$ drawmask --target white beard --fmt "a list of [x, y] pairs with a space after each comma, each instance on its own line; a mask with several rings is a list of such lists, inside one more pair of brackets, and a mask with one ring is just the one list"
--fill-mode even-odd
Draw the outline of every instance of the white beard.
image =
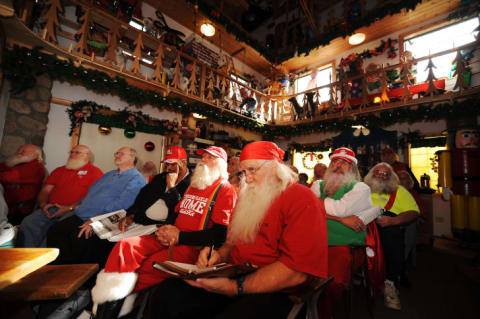
[[76, 170], [82, 167], [87, 164], [88, 161], [84, 159], [68, 159], [66, 165], [65, 165], [67, 169], [72, 170]]
[[376, 177], [372, 176], [372, 178], [370, 179], [368, 184], [371, 189], [372, 194], [373, 193], [384, 194], [389, 194], [393, 191], [399, 186], [394, 182], [390, 182], [392, 181], [388, 180], [385, 181], [381, 179], [377, 179]]
[[324, 176], [325, 184], [324, 189], [324, 193], [328, 194], [329, 197], [333, 196], [343, 185], [351, 184], [356, 178], [355, 174], [351, 172], [344, 172], [344, 174], [337, 172], [332, 171], [334, 170], [327, 169], [327, 170]]
[[12, 156], [5, 161], [5, 164], [9, 167], [13, 167], [20, 164], [27, 163], [31, 161], [35, 158], [35, 155], [33, 154], [29, 155], [23, 155], [25, 156], [16, 155]]
[[205, 189], [221, 176], [219, 168], [216, 165], [214, 168], [210, 168], [205, 164], [203, 162], [199, 162], [196, 167], [192, 176], [191, 181], [191, 186], [201, 190]]
[[281, 184], [274, 175], [269, 178], [266, 178], [262, 185], [258, 185], [251, 183], [246, 185], [240, 192], [239, 198], [229, 227], [228, 240], [234, 242], [238, 242], [248, 244], [254, 243], [259, 229], [272, 202], [284, 189]]

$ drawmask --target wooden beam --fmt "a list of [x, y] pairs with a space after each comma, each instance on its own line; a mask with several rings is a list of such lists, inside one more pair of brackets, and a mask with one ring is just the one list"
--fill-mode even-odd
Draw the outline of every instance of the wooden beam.
[[243, 51], [245, 51], [245, 47], [243, 47], [239, 49], [232, 53], [231, 56], [232, 58]]

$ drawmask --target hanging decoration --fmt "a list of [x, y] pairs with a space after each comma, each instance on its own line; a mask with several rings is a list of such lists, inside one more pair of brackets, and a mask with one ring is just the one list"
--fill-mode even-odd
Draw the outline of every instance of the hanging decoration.
[[154, 150], [155, 148], [155, 144], [153, 142], [149, 141], [145, 143], [144, 147], [146, 151], [150, 152]]
[[104, 125], [99, 125], [98, 130], [100, 134], [104, 135], [108, 135], [110, 134], [112, 130], [110, 126]]
[[125, 137], [130, 139], [135, 137], [136, 133], [134, 129], [130, 128], [126, 128], [124, 131], [124, 135]]
[[318, 162], [323, 158], [323, 154], [319, 154], [320, 156], [312, 152], [307, 152], [309, 153], [304, 154], [302, 158], [302, 162], [304, 167], [308, 169], [313, 169]]

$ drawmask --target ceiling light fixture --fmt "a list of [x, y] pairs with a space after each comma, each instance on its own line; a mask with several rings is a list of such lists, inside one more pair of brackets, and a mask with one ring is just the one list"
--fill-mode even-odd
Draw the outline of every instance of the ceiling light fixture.
[[215, 27], [211, 24], [205, 22], [205, 23], [202, 24], [200, 28], [201, 33], [206, 36], [209, 37], [213, 36], [215, 33]]
[[350, 37], [348, 41], [350, 45], [358, 45], [364, 42], [365, 38], [366, 37], [364, 33], [355, 33]]

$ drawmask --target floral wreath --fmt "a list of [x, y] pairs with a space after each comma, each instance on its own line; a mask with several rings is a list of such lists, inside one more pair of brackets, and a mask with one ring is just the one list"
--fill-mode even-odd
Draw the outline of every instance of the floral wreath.
[[316, 154], [312, 152], [309, 152], [302, 156], [302, 163], [305, 168], [309, 169], [313, 169], [318, 162], [319, 161], [324, 158], [322, 154]]

